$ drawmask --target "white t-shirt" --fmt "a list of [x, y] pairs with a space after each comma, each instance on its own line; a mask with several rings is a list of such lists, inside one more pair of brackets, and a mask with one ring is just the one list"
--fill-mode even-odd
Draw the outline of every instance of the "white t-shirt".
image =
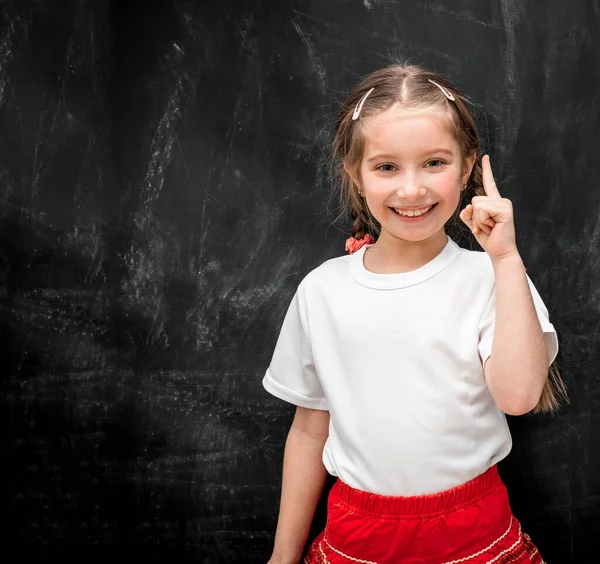
[[[482, 366], [491, 354], [495, 317], [495, 277], [490, 257], [485, 252], [462, 249], [449, 236], [446, 246], [433, 260], [413, 271], [396, 274], [376, 274], [365, 269], [362, 259], [368, 244], [354, 254], [333, 258], [313, 270], [301, 281], [287, 311], [263, 385], [268, 392], [294, 405], [330, 411], [329, 435], [321, 457], [328, 472], [354, 488], [383, 495], [422, 495], [450, 489], [474, 478], [508, 455], [513, 443], [504, 413], [498, 408], [487, 387]], [[527, 276], [548, 351], [548, 366], [558, 353], [558, 339], [544, 303], [531, 280]]]

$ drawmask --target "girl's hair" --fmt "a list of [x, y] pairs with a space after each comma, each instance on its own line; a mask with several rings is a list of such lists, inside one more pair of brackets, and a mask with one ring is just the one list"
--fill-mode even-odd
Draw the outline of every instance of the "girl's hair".
[[[363, 124], [365, 119], [384, 111], [398, 103], [406, 113], [417, 113], [440, 112], [446, 116], [460, 148], [464, 167], [467, 158], [475, 153], [476, 159], [465, 189], [461, 193], [459, 205], [445, 226], [455, 230], [461, 228], [459, 215], [465, 201], [469, 201], [475, 196], [486, 196], [483, 184], [481, 159], [483, 155], [480, 137], [470, 109], [467, 104], [466, 97], [443, 76], [418, 65], [405, 65], [395, 64], [373, 72], [360, 81], [349, 93], [341, 108], [337, 121], [330, 168], [330, 176], [340, 201], [343, 215], [350, 215], [353, 221], [350, 235], [359, 240], [368, 233], [377, 238], [380, 233], [381, 225], [372, 215], [352, 176], [361, 184], [360, 167], [364, 150]], [[534, 413], [555, 411], [561, 407], [563, 401], [568, 402], [566, 390], [555, 361], [549, 368], [548, 378], [539, 402], [534, 409]], [[364, 102], [358, 119], [352, 119], [357, 103], [373, 88]], [[453, 95], [455, 101], [450, 101], [438, 86], [431, 84], [430, 79], [440, 85]], [[347, 173], [346, 166], [352, 174]]]

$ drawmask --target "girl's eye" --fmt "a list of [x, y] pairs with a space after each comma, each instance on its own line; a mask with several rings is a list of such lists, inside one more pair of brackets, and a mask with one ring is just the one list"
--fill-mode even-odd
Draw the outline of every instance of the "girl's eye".
[[389, 164], [384, 164], [379, 166], [376, 168], [384, 172], [392, 172], [395, 168], [393, 165]]
[[430, 161], [426, 164], [437, 163], [441, 164], [440, 165], [444, 164], [444, 161], [437, 159], [435, 159]]

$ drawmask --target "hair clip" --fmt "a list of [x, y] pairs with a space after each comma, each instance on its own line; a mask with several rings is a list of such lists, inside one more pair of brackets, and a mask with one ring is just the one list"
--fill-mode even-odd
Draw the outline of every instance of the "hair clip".
[[374, 89], [374, 87], [373, 87], [360, 99], [355, 108], [352, 118], [352, 120], [357, 120], [359, 116], [362, 109], [362, 107], [366, 99], [369, 95]]
[[428, 81], [437, 86], [444, 94], [447, 98], [453, 101], [455, 101], [455, 97], [444, 87], [430, 79], [428, 79]]

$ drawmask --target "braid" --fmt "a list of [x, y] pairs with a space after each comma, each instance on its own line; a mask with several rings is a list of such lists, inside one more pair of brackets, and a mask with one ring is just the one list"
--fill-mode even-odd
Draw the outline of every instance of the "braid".
[[363, 218], [363, 213], [356, 204], [356, 201], [352, 201], [352, 213], [353, 221], [351, 229], [351, 236], [358, 240], [362, 238], [368, 231], [368, 226], [365, 222]]
[[483, 184], [483, 175], [481, 159], [481, 154], [476, 159], [469, 179], [467, 185], [466, 192], [471, 192], [472, 196], [485, 196], [485, 190]]
[[481, 159], [481, 155], [478, 153], [465, 189], [461, 193], [461, 198], [458, 206], [453, 214], [446, 223], [448, 230], [448, 235], [452, 237], [459, 237], [460, 232], [464, 229], [460, 214], [466, 202], [470, 202], [474, 196], [485, 196], [485, 190], [483, 184], [483, 177]]
[[373, 238], [377, 238], [380, 232], [380, 227], [379, 223], [372, 215], [363, 196], [359, 195], [357, 186], [350, 186], [350, 210], [353, 221], [351, 229], [351, 234], [356, 240], [361, 239], [367, 234], [371, 235]]

